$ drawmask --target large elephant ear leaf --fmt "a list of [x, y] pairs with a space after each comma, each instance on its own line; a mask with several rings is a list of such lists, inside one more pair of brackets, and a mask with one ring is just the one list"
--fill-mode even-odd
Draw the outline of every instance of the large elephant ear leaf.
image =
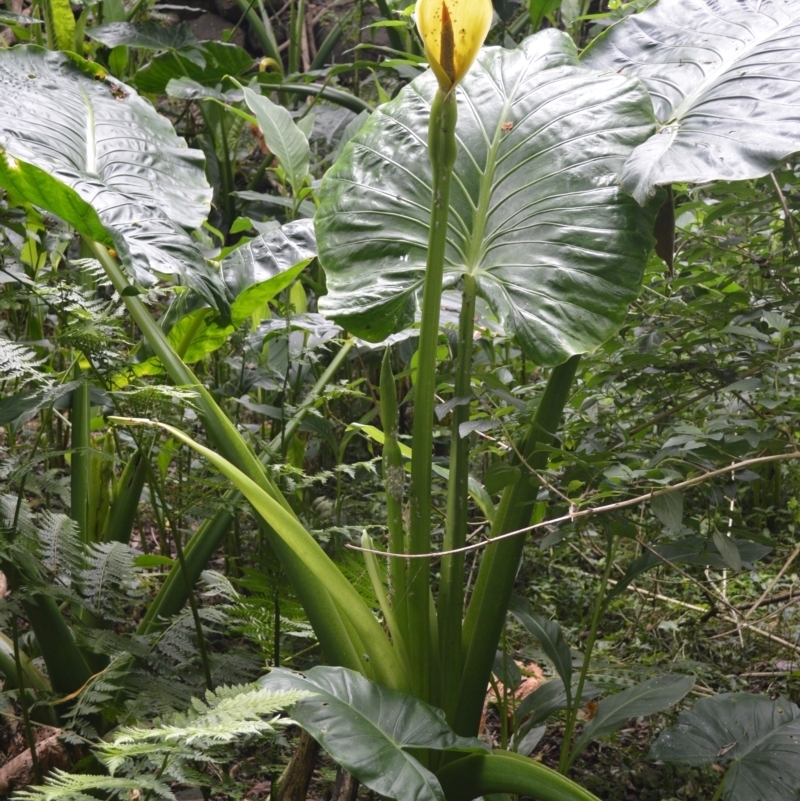
[[660, 125], [658, 132], [633, 152], [621, 172], [624, 187], [642, 201], [652, 195], [656, 186], [677, 182], [750, 179], [767, 174], [785, 157], [800, 149], [800, 80], [800, 3], [795, 0], [727, 0], [661, 0], [641, 13], [627, 17], [600, 36], [584, 54], [583, 61], [590, 66], [638, 77], [649, 89]]
[[416, 759], [413, 752], [427, 750], [485, 753], [489, 748], [476, 738], [461, 737], [453, 732], [445, 721], [443, 712], [407, 694], [379, 685], [346, 668], [317, 666], [301, 674], [278, 668], [259, 681], [261, 686], [274, 692], [304, 691], [310, 694], [291, 708], [291, 716], [325, 748], [329, 755], [370, 789], [382, 796], [400, 801], [445, 801], [443, 792], [435, 776]]
[[[617, 186], [617, 172], [632, 150], [655, 131], [650, 100], [639, 82], [617, 75], [603, 75], [581, 66], [570, 38], [550, 29], [525, 40], [516, 50], [486, 47], [458, 89], [458, 154], [452, 183], [444, 284], [452, 285], [468, 272], [505, 326], [516, 335], [528, 355], [540, 365], [557, 365], [573, 355], [594, 350], [617, 330], [631, 301], [636, 297], [652, 239], [653, 209], [642, 209]], [[320, 309], [356, 335], [376, 342], [412, 322], [424, 278], [431, 202], [431, 170], [426, 145], [430, 108], [438, 83], [428, 72], [374, 113], [323, 180], [320, 206], [315, 220], [320, 261], [326, 272], [329, 294], [320, 301]]]
[[114, 248], [131, 275], [142, 284], [153, 284], [156, 273], [178, 274], [211, 304], [228, 314], [228, 303], [221, 275], [208, 266], [199, 248], [183, 229], [201, 226], [210, 208], [211, 190], [205, 178], [203, 156], [176, 135], [170, 123], [130, 88], [108, 77], [101, 68], [73, 54], [50, 52], [32, 46], [0, 50], [0, 72], [3, 76], [3, 92], [0, 101], [0, 184], [24, 201], [35, 204], [67, 221], [80, 233]]
[[800, 791], [800, 707], [782, 698], [773, 700], [766, 696], [743, 693], [730, 693], [699, 700], [692, 710], [682, 712], [675, 726], [665, 729], [651, 748], [650, 758], [693, 765], [720, 763], [730, 765], [725, 777], [724, 801], [785, 801], [798, 798]]

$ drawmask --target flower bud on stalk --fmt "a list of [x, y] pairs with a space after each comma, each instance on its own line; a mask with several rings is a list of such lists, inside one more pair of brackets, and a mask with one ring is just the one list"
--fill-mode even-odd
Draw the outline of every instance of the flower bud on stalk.
[[[428, 147], [432, 168], [432, 202], [418, 350], [418, 364], [412, 438], [413, 453], [418, 454], [412, 462], [409, 507], [408, 553], [427, 554], [431, 549], [431, 478], [432, 426], [436, 380], [436, 358], [439, 330], [439, 318], [448, 226], [450, 183], [457, 150], [456, 132], [457, 110], [455, 87], [471, 66], [488, 32], [492, 19], [492, 0], [417, 0], [416, 19], [429, 63], [438, 80], [439, 88], [432, 103], [429, 125]], [[429, 558], [419, 558], [407, 567], [407, 628], [415, 634], [408, 642], [408, 664], [415, 667], [411, 685], [417, 697], [428, 702], [432, 697], [430, 619]]]
[[491, 0], [417, 0], [415, 13], [418, 29], [424, 44], [426, 56], [443, 92], [448, 93], [463, 78], [475, 59], [491, 26], [493, 12]]

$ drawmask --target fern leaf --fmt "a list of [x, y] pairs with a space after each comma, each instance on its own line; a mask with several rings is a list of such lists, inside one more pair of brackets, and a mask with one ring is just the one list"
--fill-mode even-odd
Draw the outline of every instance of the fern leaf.
[[23, 382], [34, 381], [40, 382], [48, 380], [45, 374], [37, 368], [45, 361], [37, 357], [36, 353], [30, 348], [24, 345], [0, 338], [0, 374], [4, 381], [19, 380]]
[[85, 557], [86, 568], [81, 572], [81, 586], [84, 597], [91, 610], [100, 617], [119, 622], [126, 621], [124, 605], [137, 603], [141, 599], [142, 591], [140, 579], [140, 569], [133, 564], [137, 553], [129, 546], [116, 542], [90, 544]]
[[162, 798], [174, 801], [174, 797], [167, 785], [151, 777], [128, 778], [93, 775], [70, 774], [57, 769], [48, 779], [47, 784], [16, 792], [14, 797], [20, 801], [97, 801], [97, 797], [89, 792], [99, 790], [109, 792], [113, 796], [127, 795], [131, 791], [149, 790]]

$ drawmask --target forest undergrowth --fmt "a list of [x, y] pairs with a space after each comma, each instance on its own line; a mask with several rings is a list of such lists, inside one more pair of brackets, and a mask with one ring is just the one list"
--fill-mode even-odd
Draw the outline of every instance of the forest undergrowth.
[[[653, 20], [672, 2], [495, 2], [484, 52], [465, 79], [416, 28], [411, 9], [390, 3], [218, 3], [200, 10], [229, 32], [201, 42], [188, 9], [112, 0], [80, 5], [46, 0], [1, 8], [0, 90], [0, 276], [0, 793], [22, 801], [197, 799], [468, 801], [498, 756], [505, 768], [479, 786], [484, 797], [785, 801], [800, 790], [800, 559], [799, 369], [800, 359], [800, 145], [785, 148], [757, 173], [654, 179], [631, 160], [665, 127], [658, 93], [604, 62], [614, 25]], [[482, 76], [499, 82], [555, 63], [542, 71], [542, 106], [510, 92], [496, 120]], [[439, 254], [445, 289], [428, 300], [439, 185], [455, 176]], [[458, 154], [446, 169], [435, 125], [458, 96]], [[793, 744], [772, 764], [736, 726]], [[788, 59], [800, 59], [800, 4], [792, 0], [784, 26]], [[580, 279], [555, 279], [539, 271], [529, 232], [544, 260], [579, 265]], [[800, 143], [797, 123], [782, 121], [788, 139]], [[566, 136], [539, 152], [537, 137]], [[350, 747], [357, 735], [379, 745]], [[600, 95], [613, 111], [594, 113]], [[564, 101], [560, 80], [579, 98]]]

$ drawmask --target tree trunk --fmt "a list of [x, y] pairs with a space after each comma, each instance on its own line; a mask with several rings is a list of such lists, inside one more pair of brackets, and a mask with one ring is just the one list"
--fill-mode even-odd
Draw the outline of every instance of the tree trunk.
[[332, 794], [331, 801], [355, 801], [359, 786], [358, 780], [342, 768], [340, 766], [337, 771], [337, 777]]
[[275, 784], [270, 801], [305, 801], [320, 747], [318, 743], [306, 732], [302, 730], [297, 748], [289, 763], [281, 776]]

